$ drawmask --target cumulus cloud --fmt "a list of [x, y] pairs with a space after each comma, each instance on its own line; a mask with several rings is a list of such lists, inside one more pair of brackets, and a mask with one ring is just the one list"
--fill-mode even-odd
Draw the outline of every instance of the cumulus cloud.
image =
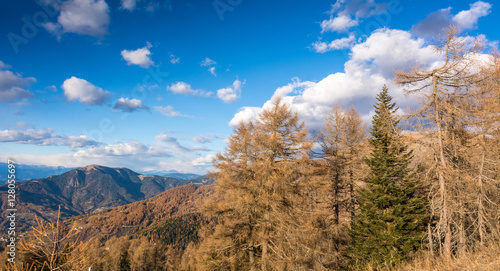
[[342, 38], [334, 40], [328, 43], [320, 41], [314, 43], [313, 46], [314, 50], [319, 53], [324, 53], [329, 51], [346, 49], [351, 47], [352, 46], [353, 46], [356, 41], [354, 34], [350, 34], [349, 37]]
[[224, 88], [217, 90], [217, 97], [226, 103], [234, 103], [240, 96], [241, 92], [241, 88], [243, 83], [237, 79], [233, 82], [233, 83], [231, 87]]
[[29, 91], [25, 89], [27, 87], [36, 82], [36, 79], [32, 77], [28, 77], [24, 78], [21, 74], [10, 71], [11, 66], [6, 64], [2, 61], [0, 61], [0, 102], [6, 102], [15, 100], [19, 99], [23, 99], [32, 98], [34, 95]]
[[120, 110], [126, 112], [131, 112], [136, 111], [141, 109], [144, 110], [149, 110], [149, 108], [148, 107], [143, 105], [141, 100], [135, 99], [124, 98], [120, 98], [114, 106], [113, 109], [118, 110]]
[[69, 0], [60, 4], [60, 13], [57, 19], [57, 23], [51, 22], [43, 24], [44, 28], [55, 35], [59, 38], [65, 33], [74, 33], [82, 35], [88, 35], [101, 38], [107, 34], [107, 29], [110, 23], [109, 12], [109, 7], [105, 1], [106, 0]]
[[461, 29], [471, 29], [476, 28], [478, 20], [481, 17], [487, 16], [490, 12], [491, 4], [482, 1], [478, 1], [470, 5], [470, 10], [465, 10], [460, 12], [452, 18], [453, 23], [457, 24]]
[[72, 148], [80, 148], [99, 145], [99, 143], [95, 141], [90, 139], [85, 135], [77, 136], [61, 136], [54, 133], [54, 129], [47, 128], [49, 129], [42, 129], [38, 130], [32, 129], [16, 129], [0, 130], [0, 142], [6, 142], [22, 144], [29, 144], [43, 146], [68, 146]]
[[127, 63], [127, 65], [137, 65], [143, 68], [147, 68], [151, 66], [154, 66], [154, 62], [152, 61], [150, 57], [151, 53], [149, 49], [153, 46], [148, 42], [146, 46], [138, 49], [136, 50], [123, 50], [122, 49], [121, 54], [123, 58]]
[[192, 117], [190, 116], [181, 114], [180, 112], [173, 110], [175, 109], [171, 106], [164, 106], [166, 107], [160, 106], [155, 106], [154, 109], [164, 115], [170, 117], [177, 117], [175, 116], [184, 117]]
[[210, 96], [214, 93], [210, 92], [206, 92], [203, 90], [196, 90], [191, 87], [191, 85], [181, 81], [173, 84], [169, 86], [167, 86], [167, 90], [174, 92], [172, 93], [180, 94], [206, 97]]
[[[348, 1], [344, 0], [337, 0], [329, 12], [330, 14], [330, 19], [321, 21], [321, 33], [328, 32], [336, 32], [340, 33], [347, 32], [352, 28], [358, 25], [365, 18], [367, 18], [377, 14], [386, 13], [388, 8], [388, 3], [377, 3], [373, 0], [352, 0]], [[329, 51], [346, 49], [351, 47], [356, 43], [356, 39], [354, 33], [352, 33], [347, 37], [338, 39], [328, 42], [318, 41], [312, 44], [314, 50], [319, 53], [324, 53]]]
[[243, 107], [235, 114], [229, 123], [230, 126], [236, 126], [245, 121], [256, 119], [262, 108], [258, 107]]
[[105, 91], [101, 88], [100, 88], [85, 80], [73, 76], [70, 78], [65, 80], [62, 86], [63, 91], [64, 89], [64, 94], [68, 101], [73, 101], [77, 100], [84, 104], [91, 105], [103, 105], [109, 96], [109, 92]]
[[346, 32], [351, 28], [358, 25], [361, 18], [367, 18], [373, 15], [386, 12], [387, 8], [387, 3], [375, 3], [374, 0], [354, 0], [350, 1], [342, 0], [337, 0], [335, 4], [332, 7], [329, 13], [331, 14], [330, 19], [322, 21], [320, 26], [322, 30], [321, 33], [328, 32]]
[[491, 4], [482, 1], [478, 1], [470, 5], [470, 9], [462, 11], [455, 15], [451, 13], [452, 8], [450, 7], [430, 13], [424, 20], [413, 26], [411, 30], [414, 34], [425, 37], [434, 37], [440, 34], [443, 30], [451, 25], [456, 25], [462, 30], [469, 30], [477, 27], [478, 19], [481, 17], [487, 16], [490, 12]]
[[302, 81], [296, 77], [291, 83], [277, 89], [272, 98], [261, 107], [245, 107], [236, 113], [229, 124], [233, 126], [243, 121], [256, 118], [262, 108], [271, 107], [271, 100], [278, 96], [295, 111], [299, 113], [300, 117], [312, 128], [319, 128], [324, 121], [324, 117], [336, 102], [342, 105], [353, 104], [364, 114], [368, 114], [372, 107], [375, 95], [379, 92], [384, 84], [388, 86], [392, 95], [401, 106], [410, 105], [414, 102], [405, 98], [402, 90], [393, 84], [393, 70], [398, 70], [417, 64], [424, 68], [428, 68], [438, 60], [432, 47], [427, 45], [423, 39], [413, 38], [410, 33], [402, 30], [380, 29], [371, 34], [365, 41], [352, 47], [349, 61], [345, 63], [343, 72], [331, 74], [317, 82], [309, 81]]
[[136, 140], [131, 140], [125, 143], [120, 142], [102, 147], [92, 147], [88, 149], [79, 151], [75, 153], [76, 158], [77, 157], [83, 158], [101, 156], [99, 157], [108, 156], [133, 156], [140, 155], [143, 157], [168, 157], [172, 156], [171, 151], [167, 148], [161, 145], [147, 145]]
[[359, 24], [359, 23], [355, 18], [354, 20], [349, 17], [345, 15], [339, 15], [339, 16], [325, 20], [321, 23], [322, 33], [330, 31], [335, 32], [345, 32], [349, 29]]

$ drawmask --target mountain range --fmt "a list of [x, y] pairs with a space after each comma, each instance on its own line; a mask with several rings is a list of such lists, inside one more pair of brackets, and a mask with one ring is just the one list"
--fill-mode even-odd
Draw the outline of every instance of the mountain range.
[[[44, 178], [50, 176], [55, 175], [59, 175], [76, 168], [70, 168], [59, 166], [60, 167], [55, 167], [39, 165], [16, 164], [16, 179], [21, 182], [29, 180]], [[169, 170], [167, 171], [150, 171], [142, 172], [143, 175], [155, 175], [174, 178], [176, 179], [189, 180], [202, 176], [198, 174], [188, 173], [179, 172], [175, 170]], [[8, 178], [8, 172], [5, 170], [0, 170], [0, 185], [6, 183]], [[0, 168], [7, 169], [8, 163], [0, 163]]]
[[[57, 175], [64, 173], [75, 168], [68, 168], [60, 166], [61, 167], [54, 167], [39, 165], [34, 165], [16, 164], [16, 179], [19, 181], [23, 181], [43, 178], [48, 176]], [[8, 174], [7, 170], [0, 170], [0, 184], [5, 184], [8, 178]], [[8, 169], [8, 164], [6, 163], [0, 163], [0, 169]]]
[[[18, 230], [22, 231], [36, 224], [35, 216], [47, 221], [51, 221], [57, 218], [58, 208], [60, 207], [60, 218], [64, 219], [103, 210], [151, 198], [169, 189], [188, 184], [204, 185], [214, 181], [204, 176], [189, 180], [153, 175], [143, 175], [126, 168], [112, 168], [95, 165], [90, 165], [85, 167], [70, 170], [62, 174], [34, 180], [30, 180], [17, 184], [16, 204]], [[7, 186], [3, 184], [0, 188], [0, 202], [3, 214], [0, 218], [0, 225], [6, 225], [7, 208]]]

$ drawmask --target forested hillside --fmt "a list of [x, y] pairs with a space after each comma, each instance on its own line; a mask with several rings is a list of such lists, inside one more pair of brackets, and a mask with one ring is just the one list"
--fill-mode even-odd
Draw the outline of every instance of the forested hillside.
[[[74, 169], [59, 175], [50, 176], [46, 178], [26, 181], [17, 185], [19, 202], [17, 206], [18, 212], [18, 230], [26, 230], [36, 224], [35, 216], [46, 221], [55, 221], [59, 207], [60, 209], [60, 219], [67, 219], [77, 215], [86, 214], [119, 206], [153, 197], [169, 189], [191, 183], [196, 183], [200, 185], [210, 183], [210, 181], [199, 177], [193, 181], [153, 175], [143, 175], [126, 168], [112, 168], [95, 165], [90, 165], [85, 167]], [[5, 225], [7, 213], [7, 185], [1, 185], [0, 190], [0, 204], [4, 210], [0, 220], [0, 224]]]

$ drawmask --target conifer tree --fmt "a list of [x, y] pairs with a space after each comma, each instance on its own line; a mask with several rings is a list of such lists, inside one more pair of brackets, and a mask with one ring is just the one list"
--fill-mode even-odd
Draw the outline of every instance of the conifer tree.
[[388, 89], [385, 85], [378, 95], [375, 107], [375, 115], [372, 120], [371, 137], [369, 141], [373, 148], [371, 155], [365, 160], [370, 169], [366, 187], [360, 190], [359, 207], [359, 213], [351, 231], [352, 240], [351, 255], [352, 263], [361, 264], [369, 262], [376, 265], [383, 263], [393, 265], [403, 260], [419, 247], [424, 235], [428, 209], [424, 198], [417, 193], [418, 181], [409, 167], [413, 155], [407, 149], [401, 138], [401, 133], [397, 126], [399, 121], [396, 113], [397, 107], [388, 93]]
[[314, 202], [310, 198], [314, 192], [315, 184], [309, 174], [311, 170], [309, 155], [313, 143], [307, 139], [308, 132], [305, 126], [287, 105], [276, 99], [271, 106], [263, 110], [257, 120], [243, 123], [236, 127], [234, 133], [229, 139], [228, 147], [224, 153], [218, 155], [214, 161], [216, 194], [205, 206], [204, 213], [217, 220], [218, 224], [213, 230], [208, 229], [200, 246], [200, 270], [321, 270], [328, 269], [333, 257], [328, 242], [324, 242], [329, 233], [323, 222], [322, 213], [318, 213], [312, 206]]
[[121, 253], [120, 257], [120, 261], [119, 265], [120, 271], [130, 271], [131, 269], [130, 264], [131, 266], [128, 251], [127, 249], [126, 249]]

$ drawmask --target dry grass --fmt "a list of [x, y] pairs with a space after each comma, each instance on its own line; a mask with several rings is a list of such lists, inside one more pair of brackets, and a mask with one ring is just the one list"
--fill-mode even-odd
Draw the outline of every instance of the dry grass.
[[447, 261], [441, 257], [430, 257], [429, 255], [417, 257], [412, 261], [394, 270], [407, 271], [427, 271], [431, 270], [450, 271], [459, 271], [463, 270], [470, 271], [500, 271], [500, 244], [496, 244], [480, 251], [466, 253], [460, 256]]

